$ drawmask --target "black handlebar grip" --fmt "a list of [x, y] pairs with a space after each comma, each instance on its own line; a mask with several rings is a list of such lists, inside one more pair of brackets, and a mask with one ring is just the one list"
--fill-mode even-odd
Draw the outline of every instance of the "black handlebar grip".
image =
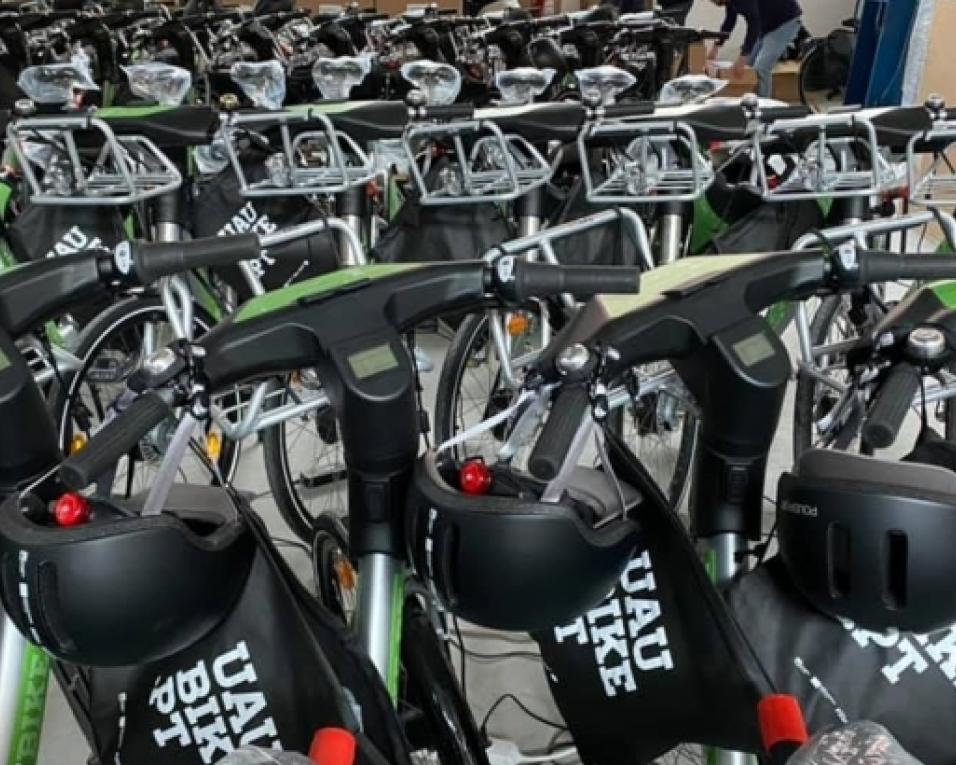
[[913, 402], [915, 396], [920, 389], [921, 375], [917, 369], [908, 363], [902, 363], [894, 366], [878, 391], [876, 399], [869, 412], [862, 430], [863, 440], [872, 447], [882, 449], [890, 447], [896, 439], [903, 421]]
[[118, 267], [124, 257], [121, 247], [129, 247], [129, 255], [136, 278], [143, 285], [148, 285], [162, 277], [182, 273], [192, 269], [230, 265], [241, 261], [258, 259], [261, 253], [261, 246], [257, 234], [248, 233], [229, 236], [204, 238], [178, 242], [134, 243], [122, 243], [117, 247], [116, 256]]
[[808, 106], [802, 105], [796, 105], [762, 108], [760, 114], [760, 120], [765, 123], [770, 123], [778, 120], [801, 119], [808, 116], [811, 112]]
[[75, 491], [80, 491], [95, 481], [139, 443], [140, 439], [170, 415], [172, 408], [157, 393], [148, 393], [135, 399], [129, 407], [97, 432], [84, 448], [68, 457], [59, 467], [59, 478], [65, 486]]
[[581, 383], [563, 387], [553, 401], [549, 416], [535, 445], [529, 460], [529, 470], [532, 476], [542, 481], [551, 481], [558, 475], [567, 457], [573, 441], [590, 406], [590, 399], [587, 387]]
[[604, 108], [604, 115], [608, 118], [623, 118], [653, 115], [656, 105], [652, 102], [637, 102], [635, 103], [625, 103], [609, 105]]
[[452, 104], [448, 105], [427, 106], [422, 111], [422, 116], [426, 119], [442, 121], [449, 121], [467, 119], [471, 119], [474, 113], [474, 106], [467, 104]]
[[636, 294], [639, 290], [641, 272], [639, 268], [622, 266], [562, 266], [529, 262], [518, 259], [514, 267], [514, 298], [519, 302], [538, 297], [546, 297], [567, 293], [582, 301], [600, 294]]
[[857, 253], [858, 272], [850, 272], [840, 279], [841, 286], [845, 287], [899, 280], [911, 280], [929, 281], [939, 279], [956, 279], [956, 255], [932, 254], [904, 254], [876, 251], [865, 251]]

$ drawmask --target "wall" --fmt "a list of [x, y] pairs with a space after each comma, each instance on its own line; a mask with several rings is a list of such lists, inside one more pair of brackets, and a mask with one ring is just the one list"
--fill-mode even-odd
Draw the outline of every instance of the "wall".
[[[803, 22], [813, 36], [823, 36], [839, 26], [841, 21], [852, 16], [856, 0], [799, 0], [804, 12]], [[724, 18], [724, 9], [715, 5], [709, 0], [697, 0], [688, 19], [688, 26], [701, 29], [718, 30]], [[731, 56], [722, 55], [722, 58], [729, 58], [737, 53], [743, 40], [745, 28], [743, 21], [739, 19], [735, 33], [726, 49]], [[776, 0], [762, 0], [766, 2], [773, 2]]]

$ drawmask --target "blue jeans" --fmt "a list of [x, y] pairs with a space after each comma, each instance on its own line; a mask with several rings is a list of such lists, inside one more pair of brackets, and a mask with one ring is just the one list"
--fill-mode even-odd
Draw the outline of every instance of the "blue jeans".
[[758, 81], [758, 88], [757, 92], [759, 96], [768, 98], [772, 97], [772, 73], [775, 66], [786, 51], [790, 44], [795, 40], [801, 26], [801, 21], [799, 17], [784, 24], [761, 37], [756, 44], [750, 56], [751, 64], [757, 75]]

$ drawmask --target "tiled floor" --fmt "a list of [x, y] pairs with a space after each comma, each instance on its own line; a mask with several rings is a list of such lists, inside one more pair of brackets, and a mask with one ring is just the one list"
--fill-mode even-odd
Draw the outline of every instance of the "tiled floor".
[[[469, 658], [467, 668], [468, 699], [479, 722], [503, 692], [513, 692], [532, 710], [549, 720], [561, 720], [552, 702], [540, 664], [528, 652], [534, 652], [535, 646], [525, 635], [501, 635], [466, 627], [465, 641], [471, 651], [482, 654], [516, 653], [508, 659]], [[40, 752], [40, 765], [84, 765], [86, 756], [85, 744], [58, 690], [54, 689], [50, 695]], [[547, 748], [554, 738], [555, 730], [533, 721], [512, 704], [503, 704], [491, 719], [488, 730], [493, 734], [515, 740], [526, 750]], [[777, 476], [791, 465], [792, 384], [779, 427], [779, 434], [771, 454], [767, 482], [767, 494], [774, 496]], [[259, 446], [250, 446], [245, 449], [239, 476], [239, 487], [259, 493], [265, 490], [266, 484]], [[267, 497], [257, 501], [256, 505], [276, 535], [290, 536]], [[303, 553], [291, 549], [288, 554], [293, 565], [304, 577], [309, 577], [309, 565]], [[426, 401], [433, 401], [434, 387], [438, 376], [437, 371], [425, 376]], [[442, 341], [433, 339], [428, 347], [438, 366], [443, 354]], [[788, 345], [793, 349], [794, 339], [788, 336]], [[150, 763], [133, 763], [129, 765], [154, 765]]]

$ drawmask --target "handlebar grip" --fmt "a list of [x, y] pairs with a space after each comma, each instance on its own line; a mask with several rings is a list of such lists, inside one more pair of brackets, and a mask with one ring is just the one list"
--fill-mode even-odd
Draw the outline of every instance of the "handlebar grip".
[[771, 123], [778, 120], [799, 119], [806, 117], [810, 114], [810, 109], [805, 105], [796, 105], [762, 108], [760, 114], [760, 120], [764, 123]]
[[79, 491], [86, 488], [136, 446], [141, 438], [170, 415], [172, 408], [157, 393], [148, 393], [134, 400], [130, 406], [96, 433], [84, 448], [68, 457], [59, 467], [59, 478], [70, 490]]
[[550, 413], [529, 459], [529, 472], [537, 479], [543, 481], [551, 481], [558, 475], [568, 454], [573, 440], [590, 406], [590, 398], [586, 386], [582, 384], [575, 384], [562, 388], [552, 403]]
[[917, 369], [908, 363], [901, 363], [892, 368], [879, 390], [875, 401], [870, 410], [862, 430], [863, 439], [872, 447], [881, 449], [888, 448], [895, 441], [906, 414], [912, 405], [914, 397], [920, 389], [921, 375]]
[[245, 233], [231, 236], [202, 238], [189, 241], [148, 243], [144, 242], [122, 243], [116, 250], [117, 264], [124, 257], [120, 248], [129, 246], [129, 255], [136, 278], [141, 285], [148, 285], [162, 277], [182, 273], [191, 269], [229, 265], [245, 260], [256, 260], [262, 252], [257, 234]]
[[443, 121], [450, 121], [464, 119], [470, 119], [474, 113], [474, 107], [469, 104], [451, 104], [449, 105], [427, 106], [422, 111], [422, 118]]
[[850, 286], [899, 280], [912, 280], [929, 281], [939, 279], [956, 279], [956, 255], [931, 254], [915, 255], [903, 255], [886, 252], [871, 251], [859, 253], [859, 275], [844, 286]]
[[604, 108], [604, 113], [607, 118], [624, 118], [653, 115], [656, 105], [652, 102], [638, 102], [636, 103], [626, 103], [610, 105]]
[[520, 303], [535, 297], [545, 297], [568, 293], [581, 301], [599, 294], [636, 294], [639, 289], [641, 270], [635, 267], [615, 266], [560, 266], [517, 260], [515, 266], [514, 298]]

